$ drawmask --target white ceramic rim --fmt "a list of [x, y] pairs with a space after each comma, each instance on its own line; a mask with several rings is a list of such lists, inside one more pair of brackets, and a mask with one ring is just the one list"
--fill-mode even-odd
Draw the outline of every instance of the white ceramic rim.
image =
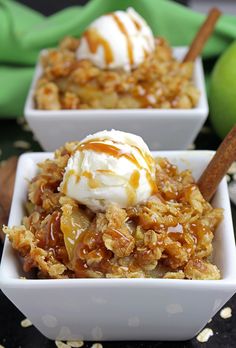
[[[38, 118], [36, 117], [45, 118], [49, 116], [56, 116], [59, 120], [69, 115], [87, 119], [92, 118], [96, 115], [103, 114], [103, 116], [108, 116], [109, 118], [113, 116], [126, 117], [129, 115], [135, 117], [135, 119], [143, 118], [144, 113], [149, 115], [149, 117], [164, 119], [171, 115], [181, 116], [182, 119], [201, 114], [208, 114], [208, 107], [202, 62], [201, 58], [199, 57], [195, 60], [194, 75], [195, 84], [200, 92], [200, 98], [197, 107], [190, 109], [119, 109], [104, 109], [88, 110], [84, 109], [78, 110], [39, 110], [34, 108], [34, 103], [33, 99], [36, 83], [42, 72], [42, 68], [40, 64], [40, 57], [48, 50], [41, 50], [35, 69], [34, 77], [26, 100], [24, 111], [25, 117]], [[188, 49], [188, 46], [180, 46], [176, 47], [173, 47], [173, 54], [184, 56]]]
[[[156, 287], [163, 288], [171, 286], [174, 286], [179, 289], [183, 288], [186, 289], [196, 288], [203, 292], [205, 288], [220, 289], [235, 289], [236, 279], [236, 262], [235, 243], [231, 213], [230, 202], [227, 187], [227, 182], [225, 177], [219, 185], [226, 196], [225, 213], [224, 217], [227, 221], [228, 232], [227, 239], [227, 257], [230, 261], [230, 269], [228, 277], [217, 280], [192, 280], [148, 278], [132, 278], [134, 279], [121, 278], [117, 279], [113, 278], [89, 279], [85, 278], [67, 279], [31, 279], [11, 278], [7, 276], [4, 266], [5, 258], [7, 259], [7, 249], [11, 248], [11, 245], [8, 239], [5, 240], [0, 273], [0, 284], [2, 288], [27, 288], [29, 287], [33, 289], [46, 288], [44, 287], [50, 288], [85, 287], [89, 286], [104, 287], [108, 288], [128, 286], [130, 287], [149, 288]], [[18, 163], [16, 177], [15, 187], [21, 187], [22, 178], [21, 169], [24, 165], [24, 161], [32, 157], [37, 161], [42, 160], [42, 155], [45, 157], [52, 157], [52, 153], [48, 152], [48, 153], [39, 152], [37, 153], [28, 153], [21, 155]], [[186, 152], [191, 155], [200, 153], [202, 154], [213, 155], [214, 151], [203, 150], [187, 151], [183, 151], [157, 151], [151, 152], [155, 155], [167, 156], [169, 154], [181, 156], [180, 153]], [[9, 226], [13, 225], [15, 210], [15, 208], [19, 203], [17, 190], [14, 190], [11, 211], [9, 221]]]

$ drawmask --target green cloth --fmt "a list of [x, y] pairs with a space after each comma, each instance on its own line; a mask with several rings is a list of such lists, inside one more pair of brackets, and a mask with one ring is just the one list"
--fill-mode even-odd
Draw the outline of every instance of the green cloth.
[[[156, 35], [165, 37], [172, 45], [189, 45], [198, 29], [206, 16], [194, 12], [188, 8], [168, 0], [92, 0], [85, 6], [74, 6], [63, 10], [49, 17], [46, 17], [12, 0], [0, 0], [0, 116], [5, 117], [14, 117], [22, 115], [24, 102], [29, 88], [38, 54], [41, 49], [56, 46], [63, 37], [69, 35], [80, 36], [83, 31], [88, 24], [97, 17], [105, 13], [120, 9], [125, 9], [130, 6], [134, 7], [147, 21]], [[236, 38], [236, 18], [232, 16], [225, 16], [220, 17], [215, 33], [210, 39], [207, 44], [204, 51], [204, 57], [211, 57], [219, 55], [229, 44], [232, 40]]]

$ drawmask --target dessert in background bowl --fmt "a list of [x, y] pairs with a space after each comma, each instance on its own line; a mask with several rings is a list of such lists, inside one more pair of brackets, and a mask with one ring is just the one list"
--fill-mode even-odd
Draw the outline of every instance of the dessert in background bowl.
[[43, 68], [43, 73], [36, 85], [35, 98], [35, 105], [37, 109], [46, 110], [77, 109], [134, 109], [141, 108], [188, 109], [196, 106], [199, 99], [199, 92], [192, 81], [193, 67], [193, 62], [181, 62], [174, 57], [171, 49], [165, 40], [161, 38], [154, 38], [152, 31], [143, 18], [130, 8], [126, 11], [119, 11], [101, 16], [90, 24], [80, 39], [69, 37], [63, 40], [58, 48], [50, 50], [42, 56], [41, 60]]
[[[48, 151], [60, 146], [63, 142], [77, 138], [82, 138], [90, 131], [94, 132], [107, 128], [115, 128], [140, 134], [147, 142], [151, 148], [167, 149], [186, 148], [193, 140], [206, 117], [208, 111], [205, 92], [203, 73], [200, 60], [183, 62], [182, 59], [187, 52], [187, 48], [177, 48], [171, 49], [165, 39], [159, 37], [155, 38], [146, 22], [134, 9], [130, 8], [125, 11], [116, 11], [102, 16], [91, 23], [79, 39], [68, 37], [62, 40], [57, 48], [43, 51], [40, 57], [32, 87], [27, 100], [25, 110], [25, 115], [42, 145]], [[154, 135], [153, 127], [157, 128]], [[58, 125], [53, 127], [53, 123]]]
[[[43, 334], [52, 339], [73, 340], [185, 340], [193, 337], [234, 293], [236, 288], [235, 254], [234, 237], [226, 179], [221, 182], [210, 205], [203, 199], [193, 179], [198, 179], [213, 156], [213, 151], [170, 151], [150, 152], [140, 137], [111, 130], [87, 137], [81, 142], [69, 143], [54, 153], [28, 153], [20, 157], [9, 224], [5, 230], [9, 235], [11, 242], [6, 237], [1, 265], [0, 276], [1, 287], [3, 291]], [[14, 251], [12, 246], [22, 253], [25, 272], [36, 267], [38, 275], [25, 273], [18, 255]], [[224, 219], [220, 222], [224, 208]], [[27, 200], [27, 214], [24, 206]]]

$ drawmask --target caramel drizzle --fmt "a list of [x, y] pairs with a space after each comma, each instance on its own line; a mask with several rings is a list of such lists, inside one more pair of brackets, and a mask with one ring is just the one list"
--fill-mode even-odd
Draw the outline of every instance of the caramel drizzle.
[[142, 28], [141, 24], [130, 14], [128, 13], [129, 16], [131, 20], [135, 26], [138, 31], [140, 31]]
[[[102, 143], [102, 139], [95, 139], [79, 144], [75, 151], [90, 150], [101, 153], [105, 153], [112, 156], [116, 158], [125, 157], [134, 164], [137, 168], [142, 169], [142, 167], [137, 160], [134, 155], [128, 152], [125, 152], [113, 145]], [[139, 185], [140, 175], [139, 170], [135, 170], [130, 177], [128, 185], [126, 188], [127, 193], [129, 202], [130, 205], [134, 204], [136, 199], [136, 191]], [[76, 183], [78, 183], [81, 177], [76, 174], [75, 170], [72, 169], [67, 172], [61, 191], [65, 194], [67, 193], [68, 183], [71, 175], [76, 176]], [[93, 177], [92, 173], [87, 171], [83, 171], [81, 175], [87, 178], [90, 188], [94, 189], [99, 187], [100, 183], [95, 179]], [[129, 145], [136, 149], [137, 149], [148, 165], [150, 170], [153, 163], [153, 159], [150, 155], [146, 154], [140, 149], [136, 146], [132, 144]], [[155, 182], [152, 178], [151, 175], [147, 169], [145, 169], [146, 173], [146, 177], [148, 181], [151, 188], [153, 194], [157, 193], [157, 187]], [[109, 174], [112, 174], [113, 172], [109, 170], [99, 170], [98, 168], [97, 172]], [[117, 142], [111, 141], [115, 144]]]
[[132, 188], [136, 190], [137, 189], [139, 185], [140, 173], [136, 170], [135, 170], [130, 177], [129, 183]]
[[103, 174], [115, 174], [113, 171], [105, 169], [97, 169], [96, 172]]
[[144, 57], [145, 59], [149, 56], [148, 51], [144, 48], [143, 47]]
[[[150, 172], [154, 161], [151, 155], [148, 154], [144, 152], [138, 147], [134, 145], [131, 143], [126, 143], [130, 146], [136, 149], [144, 159], [148, 165]], [[100, 143], [108, 140], [112, 142], [114, 144], [121, 144], [121, 142], [119, 142], [105, 138], [94, 138], [91, 140], [83, 141], [83, 143], [79, 145], [79, 146], [75, 148], [75, 151], [79, 150], [81, 145], [89, 143]], [[125, 143], [122, 143], [122, 145], [125, 145]], [[122, 151], [120, 150], [116, 148], [118, 151]], [[139, 167], [140, 168], [141, 168], [140, 164]], [[114, 156], [116, 157], [115, 154]]]
[[76, 183], [79, 182], [80, 178], [80, 177], [77, 176], [75, 171], [74, 169], [70, 169], [66, 174], [65, 177], [64, 182], [61, 187], [60, 191], [65, 194], [67, 194], [68, 184], [68, 182], [70, 178], [70, 176], [76, 176]]
[[136, 190], [138, 187], [139, 186], [140, 174], [138, 170], [134, 170], [130, 177], [128, 185], [126, 188], [126, 192], [128, 197], [128, 205], [132, 205], [135, 203], [136, 199]]
[[92, 173], [87, 171], [84, 171], [82, 174], [82, 176], [86, 177], [88, 180], [89, 187], [93, 189], [98, 188], [100, 185], [99, 180], [98, 182], [95, 178], [94, 180]]
[[77, 150], [92, 150], [92, 151], [101, 153], [102, 152], [117, 158], [124, 157], [128, 159], [131, 162], [137, 167], [140, 169], [141, 169], [141, 167], [134, 155], [127, 152], [125, 152], [116, 147], [116, 146], [108, 144], [98, 142], [94, 142], [93, 141], [89, 142], [80, 144]]
[[158, 191], [157, 185], [155, 181], [152, 179], [151, 175], [147, 170], [146, 173], [146, 177], [149, 183], [149, 184], [152, 189], [152, 194], [156, 194]]
[[96, 53], [98, 49], [99, 45], [103, 47], [105, 60], [107, 65], [111, 64], [114, 60], [114, 58], [112, 50], [108, 42], [101, 36], [98, 33], [95, 29], [92, 28], [86, 31], [85, 30], [84, 36], [87, 41], [89, 48], [92, 53]]
[[[96, 152], [102, 152], [112, 156], [116, 158], [124, 157], [126, 158], [134, 164], [137, 168], [142, 169], [142, 167], [137, 160], [133, 154], [120, 150], [120, 149], [113, 145], [103, 143], [101, 142], [109, 139], [99, 139], [101, 138], [97, 139], [89, 140], [80, 144], [75, 150], [75, 151], [79, 150], [92, 150]], [[148, 165], [150, 171], [153, 164], [153, 157], [148, 154], [144, 153], [141, 149], [136, 146], [132, 144], [128, 144], [137, 150], [144, 159], [145, 161]], [[146, 177], [152, 190], [153, 195], [154, 194], [158, 191], [157, 188], [155, 181], [152, 179], [151, 175], [147, 169], [145, 169], [146, 171]], [[112, 144], [117, 144], [117, 142], [112, 140]]]
[[133, 50], [132, 43], [131, 41], [128, 33], [127, 30], [122, 22], [119, 18], [115, 13], [111, 13], [110, 15], [112, 16], [121, 32], [123, 33], [126, 39], [127, 45], [128, 54], [130, 65], [133, 65], [134, 63]]

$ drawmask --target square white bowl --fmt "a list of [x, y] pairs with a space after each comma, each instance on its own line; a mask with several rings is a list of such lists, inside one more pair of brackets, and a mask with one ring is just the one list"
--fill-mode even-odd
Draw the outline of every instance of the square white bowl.
[[[47, 151], [53, 151], [67, 141], [72, 141], [82, 139], [89, 134], [106, 129], [117, 129], [128, 132], [139, 134], [151, 149], [166, 150], [175, 150], [186, 149], [194, 140], [207, 117], [208, 113], [208, 106], [201, 58], [198, 57], [194, 65], [193, 80], [200, 93], [200, 99], [198, 105], [192, 109], [109, 109], [87, 110], [70, 110], [48, 111], [35, 109], [34, 96], [35, 86], [38, 79], [42, 73], [42, 68], [39, 60], [36, 66], [35, 74], [33, 80], [26, 102], [24, 111], [25, 117], [41, 145]], [[181, 60], [187, 51], [187, 47], [175, 47], [172, 52], [176, 58]], [[42, 51], [40, 55], [45, 53]]]
[[[51, 339], [115, 340], [185, 340], [193, 338], [236, 291], [236, 260], [234, 236], [229, 197], [225, 178], [220, 184], [212, 202], [213, 206], [224, 208], [224, 219], [215, 233], [213, 261], [220, 269], [222, 276], [222, 280], [183, 280], [161, 279], [68, 279], [62, 280], [20, 279], [24, 274], [21, 267], [20, 259], [6, 237], [0, 272], [0, 281], [1, 289], [6, 295], [32, 322], [44, 335]], [[20, 225], [24, 212], [24, 204], [26, 200], [28, 183], [26, 179], [30, 179], [36, 175], [37, 171], [36, 163], [52, 157], [52, 153], [29, 153], [21, 156], [19, 160], [13, 199], [9, 222], [9, 226]], [[152, 153], [156, 156], [165, 156], [182, 169], [188, 168], [192, 170], [195, 178], [197, 179], [213, 155], [212, 151], [161, 151]]]

